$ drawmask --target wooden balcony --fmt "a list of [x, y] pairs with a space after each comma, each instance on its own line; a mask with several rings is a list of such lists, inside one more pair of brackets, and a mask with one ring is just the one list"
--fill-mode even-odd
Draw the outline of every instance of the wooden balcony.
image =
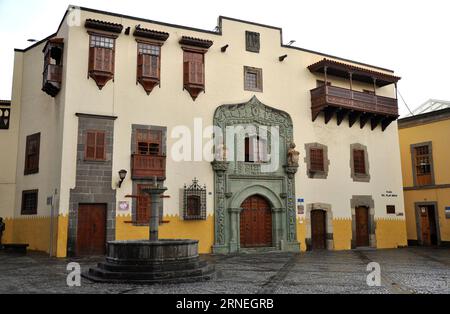
[[349, 119], [349, 125], [351, 128], [358, 119], [360, 122], [360, 127], [363, 128], [369, 120], [373, 131], [380, 123], [383, 131], [388, 127], [390, 123], [398, 118], [398, 106], [397, 99], [388, 97], [378, 96], [373, 94], [355, 91], [339, 87], [324, 85], [311, 90], [312, 116], [312, 120], [315, 121], [319, 114], [323, 111], [325, 118], [327, 124], [336, 113], [337, 123], [339, 126], [347, 115]]
[[43, 74], [43, 85], [42, 90], [51, 96], [54, 97], [58, 94], [61, 88], [62, 76], [62, 66], [58, 65], [48, 64], [45, 68]]
[[153, 179], [154, 177], [161, 178], [165, 178], [166, 174], [166, 156], [160, 156], [144, 155], [132, 154], [132, 179]]

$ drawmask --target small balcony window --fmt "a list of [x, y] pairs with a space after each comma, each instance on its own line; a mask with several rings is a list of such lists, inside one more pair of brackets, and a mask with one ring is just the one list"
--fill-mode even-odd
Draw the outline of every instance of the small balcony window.
[[415, 181], [416, 185], [422, 186], [425, 185], [429, 185], [433, 184], [432, 162], [431, 145], [427, 143], [426, 145], [422, 145], [414, 146], [413, 153], [414, 153], [413, 157]]
[[150, 94], [154, 87], [160, 84], [160, 62], [161, 46], [157, 44], [153, 44], [148, 42], [138, 42], [138, 53], [137, 76], [137, 81], [141, 84], [148, 95]]
[[43, 80], [42, 91], [43, 91], [54, 98], [59, 92], [61, 88], [62, 78], [62, 69], [63, 47], [63, 38], [55, 38], [48, 41], [43, 51], [44, 53], [44, 59]]
[[258, 68], [249, 67], [245, 66], [244, 69], [244, 90], [251, 91], [262, 92], [263, 90], [262, 81], [262, 69]]
[[89, 62], [89, 75], [96, 83], [100, 90], [105, 86], [108, 81], [114, 78], [115, 58], [115, 40], [116, 36], [103, 35], [92, 33], [90, 35]]

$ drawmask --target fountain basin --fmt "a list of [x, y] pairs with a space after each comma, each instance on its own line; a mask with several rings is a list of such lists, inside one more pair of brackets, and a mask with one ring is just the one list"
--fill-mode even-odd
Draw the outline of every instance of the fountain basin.
[[116, 283], [155, 284], [191, 282], [208, 280], [212, 278], [214, 274], [214, 267], [210, 265], [205, 261], [201, 260], [198, 253], [198, 240], [171, 239], [154, 241], [145, 240], [123, 241], [112, 241], [107, 243], [107, 251], [106, 262], [99, 263], [97, 267], [91, 268], [88, 272], [83, 274], [83, 277], [95, 282]]

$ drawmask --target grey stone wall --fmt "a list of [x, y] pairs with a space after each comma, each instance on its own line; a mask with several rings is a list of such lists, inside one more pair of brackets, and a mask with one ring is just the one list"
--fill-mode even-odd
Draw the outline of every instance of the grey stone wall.
[[[77, 114], [79, 119], [77, 153], [76, 176], [76, 187], [70, 191], [69, 209], [68, 252], [68, 256], [74, 256], [76, 253], [76, 246], [78, 222], [78, 208], [80, 204], [106, 204], [107, 208], [106, 237], [107, 241], [115, 240], [116, 197], [116, 192], [112, 187], [112, 164], [114, 133], [114, 121], [116, 117], [89, 115], [85, 114]], [[85, 160], [85, 150], [86, 132], [87, 130], [105, 131], [105, 149], [106, 161], [89, 161]]]

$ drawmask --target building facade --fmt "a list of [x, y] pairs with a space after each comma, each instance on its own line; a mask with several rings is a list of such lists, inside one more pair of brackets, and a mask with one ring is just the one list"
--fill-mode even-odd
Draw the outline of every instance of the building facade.
[[408, 241], [409, 245], [438, 246], [450, 246], [450, 172], [447, 159], [449, 155], [448, 135], [450, 134], [450, 106], [437, 106], [431, 103], [434, 107], [430, 110], [424, 110], [425, 113], [419, 114], [401, 119], [398, 123], [404, 187], [405, 210], [406, 216]]
[[161, 218], [160, 238], [198, 238], [200, 253], [230, 253], [251, 250], [301, 251], [312, 249], [346, 250], [357, 247], [394, 248], [407, 245], [400, 161], [398, 145], [396, 84], [399, 79], [392, 71], [283, 44], [280, 28], [220, 16], [217, 31], [209, 31], [83, 8], [69, 8], [56, 33], [24, 50], [16, 50], [12, 107], [20, 116], [15, 183], [14, 204], [6, 226], [12, 230], [11, 241], [29, 243], [31, 249], [42, 250], [57, 256], [102, 254], [106, 241], [147, 238], [150, 201], [141, 191], [148, 185], [156, 183], [168, 187], [159, 209]]

